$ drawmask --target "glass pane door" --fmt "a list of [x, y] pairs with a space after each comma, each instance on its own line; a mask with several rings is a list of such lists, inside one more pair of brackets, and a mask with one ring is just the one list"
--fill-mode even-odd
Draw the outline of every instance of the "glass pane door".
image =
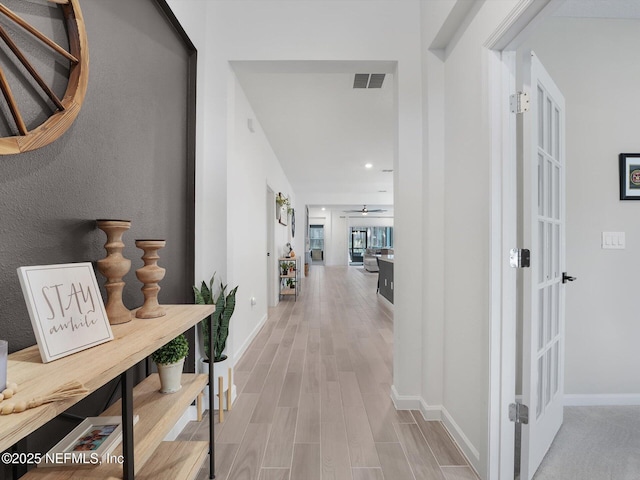
[[324, 258], [324, 225], [310, 225], [310, 246], [312, 261], [317, 262], [322, 262]]
[[349, 248], [350, 264], [363, 264], [363, 256], [365, 251], [367, 247], [367, 231], [365, 228], [361, 228], [351, 227], [350, 243]]

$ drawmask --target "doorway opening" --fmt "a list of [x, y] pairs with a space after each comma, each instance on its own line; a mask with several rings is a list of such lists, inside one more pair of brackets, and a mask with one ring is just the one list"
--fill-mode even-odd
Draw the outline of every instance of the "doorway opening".
[[325, 239], [324, 226], [316, 224], [314, 225], [310, 225], [309, 232], [309, 246], [311, 254], [311, 260], [313, 264], [324, 264]]
[[349, 242], [348, 246], [349, 256], [349, 265], [351, 266], [363, 264], [363, 257], [368, 245], [367, 229], [360, 227], [350, 227]]
[[[503, 196], [494, 206], [499, 206], [503, 220], [499, 242], [506, 249], [523, 245], [516, 228], [521, 211], [518, 207], [522, 186], [522, 176], [515, 161], [517, 116], [510, 113], [509, 96], [516, 93], [519, 60], [525, 51], [533, 49], [567, 98], [567, 203], [567, 265], [579, 279], [575, 284], [559, 286], [566, 289], [566, 348], [560, 353], [565, 357], [563, 402], [565, 421], [539, 468], [529, 470], [527, 477], [536, 480], [555, 478], [634, 478], [640, 466], [629, 462], [631, 456], [605, 450], [612, 441], [588, 449], [586, 443], [591, 439], [608, 438], [605, 431], [579, 439], [580, 430], [601, 428], [605, 425], [597, 419], [633, 419], [640, 405], [640, 385], [627, 382], [631, 372], [626, 367], [637, 362], [638, 355], [622, 336], [603, 344], [602, 339], [628, 329], [625, 320], [630, 312], [614, 299], [629, 294], [632, 283], [623, 264], [615, 261], [604, 239], [611, 225], [622, 225], [626, 205], [618, 197], [618, 154], [639, 145], [629, 130], [612, 127], [627, 124], [625, 108], [636, 94], [625, 78], [607, 74], [628, 64], [629, 48], [638, 48], [637, 20], [622, 16], [611, 18], [613, 11], [605, 12], [609, 18], [586, 18], [577, 11], [569, 12], [563, 8], [580, 8], [577, 2], [560, 3], [551, 1], [546, 9], [526, 12], [512, 25], [510, 34], [492, 46], [491, 59], [499, 67], [493, 70], [500, 96], [493, 85], [494, 112], [500, 121], [494, 123], [494, 149], [498, 159], [494, 166], [500, 174], [498, 182]], [[500, 455], [492, 455], [500, 465], [500, 478], [513, 478], [513, 442], [514, 424], [508, 421], [507, 406], [514, 402], [522, 366], [507, 366], [523, 349], [516, 350], [516, 324], [513, 320], [521, 305], [517, 304], [516, 271], [496, 264], [496, 269], [502, 268], [501, 309], [503, 313], [499, 322], [492, 325], [500, 332], [501, 354], [500, 434], [492, 439], [491, 450], [500, 443]], [[639, 441], [638, 435], [627, 428], [633, 421], [614, 421], [618, 438], [627, 438], [627, 444]], [[537, 411], [529, 411], [529, 423], [536, 420]], [[588, 196], [583, 196], [583, 185], [591, 185]], [[531, 251], [531, 264], [541, 259]], [[553, 300], [556, 287], [551, 287], [549, 295]], [[614, 284], [606, 285], [605, 278], [613, 279]], [[537, 383], [546, 383], [544, 373]], [[587, 427], [589, 417], [597, 421]], [[495, 259], [499, 261], [502, 254], [498, 252]], [[627, 224], [621, 230], [634, 228]], [[551, 386], [556, 380], [550, 375]], [[546, 400], [544, 387], [541, 392]]]

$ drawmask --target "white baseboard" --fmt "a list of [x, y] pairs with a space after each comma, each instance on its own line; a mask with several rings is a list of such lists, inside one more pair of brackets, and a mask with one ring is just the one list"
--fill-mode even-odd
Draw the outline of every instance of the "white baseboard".
[[195, 405], [190, 405], [181, 417], [164, 439], [164, 441], [174, 441], [177, 437], [182, 431], [188, 422], [197, 420], [197, 413]]
[[442, 407], [442, 422], [449, 432], [449, 433], [458, 445], [473, 467], [477, 470], [479, 469], [480, 457], [479, 452], [457, 424], [449, 413], [446, 408]]
[[400, 395], [393, 384], [391, 387], [391, 398], [396, 410], [419, 410], [422, 414], [424, 419], [428, 421], [433, 421], [435, 420], [440, 421], [442, 418], [441, 412], [442, 408], [441, 406], [431, 406], [427, 404], [421, 396], [417, 396]]
[[636, 406], [640, 405], [640, 394], [564, 394], [564, 406]]
[[[478, 451], [454, 420], [447, 410], [441, 405], [429, 405], [420, 397], [406, 396], [402, 396], [397, 393], [396, 389], [392, 385], [392, 399], [397, 409], [408, 409], [419, 410], [426, 421], [441, 421], [470, 464], [476, 471], [479, 469], [480, 455]], [[417, 407], [414, 406], [417, 398]], [[400, 405], [407, 407], [405, 408], [400, 408]]]
[[400, 395], [393, 384], [391, 387], [391, 398], [396, 410], [419, 410], [421, 403], [422, 399], [420, 396], [416, 396]]
[[257, 335], [264, 324], [265, 324], [269, 315], [265, 314], [238, 350], [238, 351], [234, 352], [233, 361], [234, 361], [234, 365], [237, 364], [248, 348], [253, 340]]
[[429, 405], [423, 400], [421, 400], [420, 408], [420, 412], [422, 413], [423, 418], [427, 421], [442, 421], [442, 413], [443, 409], [442, 405]]
[[480, 454], [472, 443], [457, 424], [447, 410], [441, 405], [428, 405], [424, 399], [420, 396], [416, 396], [400, 395], [394, 385], [391, 386], [391, 398], [397, 410], [419, 410], [422, 414], [423, 418], [428, 421], [441, 421], [453, 439], [474, 469], [478, 472], [480, 461]]

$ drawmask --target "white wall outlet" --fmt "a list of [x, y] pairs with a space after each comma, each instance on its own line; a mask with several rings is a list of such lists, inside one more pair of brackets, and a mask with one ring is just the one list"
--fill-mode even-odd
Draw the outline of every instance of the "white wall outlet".
[[602, 249], [624, 249], [626, 246], [625, 232], [602, 232]]
[[251, 305], [254, 306], [256, 305], [257, 301], [255, 297], [251, 297], [250, 302], [251, 300]]

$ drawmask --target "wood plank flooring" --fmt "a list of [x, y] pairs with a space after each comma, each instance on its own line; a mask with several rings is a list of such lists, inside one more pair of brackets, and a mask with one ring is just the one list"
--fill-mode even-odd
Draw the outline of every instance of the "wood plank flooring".
[[[269, 319], [234, 369], [235, 381], [239, 394], [232, 411], [225, 414], [224, 424], [216, 424], [216, 480], [447, 480], [458, 479], [473, 480], [478, 478], [440, 422], [426, 422], [418, 411], [395, 411], [388, 392], [392, 383], [393, 306], [376, 294], [377, 274], [365, 272], [361, 267], [327, 267], [314, 265], [302, 284], [302, 291], [296, 302], [290, 296], [269, 312]], [[208, 420], [201, 422], [191, 422], [180, 435], [181, 440], [206, 440], [208, 436]], [[197, 478], [208, 479], [208, 462]]]

